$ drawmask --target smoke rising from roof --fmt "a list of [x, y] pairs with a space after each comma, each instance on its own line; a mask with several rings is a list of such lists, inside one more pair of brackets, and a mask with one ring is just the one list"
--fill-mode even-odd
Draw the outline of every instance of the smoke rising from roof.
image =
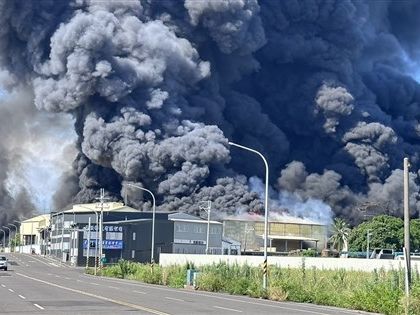
[[[420, 211], [416, 193], [419, 187], [419, 138], [420, 86], [411, 76], [418, 64], [420, 48], [418, 15], [420, 7], [416, 2], [304, 1], [259, 1], [255, 0], [203, 1], [186, 0], [182, 3], [170, 1], [76, 1], [1, 1], [0, 6], [0, 64], [9, 82], [19, 82], [33, 88], [35, 105], [38, 109], [56, 113], [70, 113], [75, 121], [78, 154], [70, 171], [63, 175], [65, 188], [60, 188], [55, 196], [56, 206], [64, 206], [69, 202], [92, 202], [100, 187], [105, 187], [111, 197], [118, 199], [125, 193], [123, 182], [137, 183], [156, 193], [160, 209], [194, 211], [201, 200], [212, 200], [215, 209], [231, 214], [239, 210], [261, 212], [263, 208], [257, 192], [251, 192], [247, 177], [263, 175], [262, 163], [258, 158], [237, 149], [230, 150], [227, 138], [260, 151], [269, 159], [272, 186], [278, 189], [278, 196], [294, 196], [303, 204], [316, 200], [321, 201], [336, 214], [356, 222], [361, 215], [359, 209], [370, 203], [378, 204], [378, 211], [401, 213], [402, 187], [401, 172], [403, 156], [409, 156], [412, 165], [411, 202], [413, 215]], [[129, 200], [138, 206], [151, 206], [136, 192], [129, 190]]]

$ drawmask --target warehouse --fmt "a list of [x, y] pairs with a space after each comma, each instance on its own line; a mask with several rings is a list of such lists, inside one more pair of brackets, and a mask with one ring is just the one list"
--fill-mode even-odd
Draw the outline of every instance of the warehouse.
[[[322, 250], [325, 246], [327, 237], [327, 226], [319, 223], [304, 219], [284, 216], [284, 217], [279, 216], [278, 218], [269, 220], [268, 229], [268, 251], [274, 254], [287, 254], [291, 251], [312, 248], [318, 251]], [[254, 254], [262, 253], [264, 241], [264, 217], [255, 215], [247, 215], [238, 218], [232, 217], [223, 220], [223, 236], [240, 242], [243, 253]]]
[[[106, 262], [115, 264], [120, 258], [141, 262], [150, 262], [152, 258], [152, 212], [142, 212], [118, 203], [104, 203], [102, 236], [103, 252]], [[81, 205], [75, 205], [70, 209], [51, 215], [51, 246], [50, 253], [65, 262], [69, 261], [74, 265], [82, 266], [87, 264], [93, 266], [95, 261], [95, 257], [100, 257], [98, 248], [99, 230], [96, 222], [99, 211], [98, 204], [85, 204]], [[222, 223], [214, 221], [208, 221], [185, 213], [167, 212], [155, 212], [155, 231], [153, 259], [158, 263], [159, 253], [176, 253], [203, 254], [208, 246], [209, 253], [216, 254], [222, 254]], [[208, 234], [209, 243], [207, 247], [207, 226], [211, 227]]]
[[[101, 208], [99, 204], [81, 204], [75, 205], [71, 209], [51, 214], [51, 246], [49, 252], [61, 260], [65, 262], [70, 260], [73, 264], [78, 265], [86, 264], [87, 252], [87, 242], [89, 237], [91, 248], [89, 254], [90, 257], [94, 257], [98, 242], [96, 241], [99, 237], [97, 221]], [[150, 229], [152, 218], [152, 212], [142, 212], [117, 202], [104, 203], [103, 212], [103, 247], [104, 253], [108, 260], [116, 260], [124, 256], [123, 254], [124, 242], [122, 236], [125, 231], [123, 225], [115, 224], [115, 222], [141, 219], [148, 222], [146, 228]], [[168, 220], [168, 213], [156, 212], [156, 229], [162, 223]], [[150, 257], [150, 244], [147, 252], [141, 255]], [[90, 218], [90, 227], [91, 233], [87, 233]], [[91, 264], [95, 264], [92, 259]]]

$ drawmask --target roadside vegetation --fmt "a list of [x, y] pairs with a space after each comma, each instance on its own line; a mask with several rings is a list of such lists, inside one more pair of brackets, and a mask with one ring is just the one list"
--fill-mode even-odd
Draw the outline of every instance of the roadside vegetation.
[[[224, 292], [232, 294], [266, 298], [278, 301], [290, 301], [310, 303], [389, 314], [404, 314], [405, 310], [404, 291], [404, 270], [364, 272], [340, 270], [307, 269], [303, 258], [301, 268], [295, 269], [270, 266], [269, 271], [269, 288], [266, 292], [262, 288], [262, 269], [248, 266], [230, 265], [222, 263], [200, 267], [196, 285], [197, 290], [217, 292]], [[118, 264], [104, 268], [99, 274], [103, 276], [130, 279], [152, 284], [158, 284], [178, 288], [185, 287], [187, 270], [195, 267], [191, 265], [163, 267], [156, 265], [141, 264], [122, 260]], [[420, 314], [420, 279], [419, 270], [414, 270], [413, 278], [412, 296], [408, 314]], [[93, 273], [90, 268], [87, 273]]]

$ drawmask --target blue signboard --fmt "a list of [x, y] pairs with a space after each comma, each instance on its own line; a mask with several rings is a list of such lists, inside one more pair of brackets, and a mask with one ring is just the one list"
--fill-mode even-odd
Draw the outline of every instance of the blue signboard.
[[[122, 249], [123, 247], [123, 241], [121, 240], [103, 240], [103, 249]], [[96, 240], [90, 240], [90, 247], [91, 249], [96, 248], [96, 244], [97, 244]], [[83, 242], [83, 249], [87, 249], [87, 241], [86, 238]]]

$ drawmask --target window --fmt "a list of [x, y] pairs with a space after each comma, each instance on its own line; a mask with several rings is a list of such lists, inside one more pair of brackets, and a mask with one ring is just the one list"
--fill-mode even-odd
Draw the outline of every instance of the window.
[[132, 256], [131, 254], [132, 257], [130, 258], [134, 259], [135, 257], [135, 250], [132, 250]]
[[222, 231], [220, 231], [220, 227], [218, 226], [211, 226], [210, 229], [210, 234], [218, 234]]
[[310, 225], [301, 225], [300, 230], [301, 237], [302, 236], [307, 237], [311, 237], [312, 235], [312, 229]]
[[260, 235], [262, 235], [264, 232], [264, 223], [258, 222], [256, 223], [255, 224], [255, 234]]
[[175, 232], [188, 232], [188, 229], [186, 224], [181, 223], [177, 223], [176, 226], [175, 230], [177, 231]]
[[274, 235], [284, 235], [284, 224], [282, 223], [270, 223], [269, 226], [269, 234]]
[[298, 236], [300, 232], [300, 228], [299, 225], [295, 224], [287, 224], [285, 225], [286, 233], [284, 234], [294, 236]]
[[193, 230], [194, 228], [194, 233], [204, 233], [205, 229], [204, 231], [204, 227], [201, 223], [200, 225], [196, 224], [195, 226], [194, 224]]
[[136, 239], [136, 233], [134, 232], [132, 233], [133, 241], [137, 240]]

